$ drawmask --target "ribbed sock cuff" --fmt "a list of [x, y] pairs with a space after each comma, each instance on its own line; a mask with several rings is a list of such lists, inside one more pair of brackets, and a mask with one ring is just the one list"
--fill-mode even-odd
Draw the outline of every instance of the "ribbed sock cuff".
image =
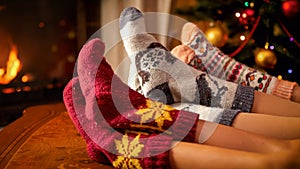
[[249, 112], [251, 111], [254, 99], [254, 89], [251, 87], [247, 86], [243, 86], [239, 85], [237, 88], [235, 96], [231, 109], [236, 110], [240, 110], [244, 112]]
[[231, 126], [236, 115], [242, 111], [238, 110], [225, 109], [223, 112], [223, 113], [220, 120], [219, 124], [228, 125], [226, 126]]
[[143, 156], [145, 157], [140, 158], [143, 166], [147, 169], [150, 165], [152, 169], [153, 168], [168, 168], [169, 164], [169, 150], [171, 149], [173, 138], [170, 136], [161, 134], [160, 136], [156, 136], [147, 138], [147, 142], [145, 144], [143, 152], [144, 153]]
[[292, 97], [294, 87], [298, 84], [296, 82], [292, 82], [284, 80], [278, 80], [273, 91], [272, 92], [273, 95], [286, 99], [290, 100]]
[[189, 142], [195, 142], [195, 135], [197, 124], [199, 117], [199, 115], [195, 113], [192, 113], [187, 111], [181, 110], [178, 115], [175, 122], [174, 121], [173, 128], [174, 140], [176, 140], [181, 141], [181, 140]]

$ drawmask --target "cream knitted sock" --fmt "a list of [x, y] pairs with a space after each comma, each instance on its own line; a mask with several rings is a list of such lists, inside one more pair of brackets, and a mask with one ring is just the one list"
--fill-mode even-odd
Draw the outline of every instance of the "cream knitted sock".
[[177, 54], [181, 53], [179, 57], [191, 66], [197, 69], [202, 70], [206, 70], [210, 74], [217, 77], [226, 79], [228, 81], [234, 82], [246, 86], [250, 86], [259, 91], [279, 96], [283, 98], [290, 99], [292, 95], [292, 91], [296, 83], [285, 81], [279, 81], [277, 78], [249, 67], [239, 62], [225, 54], [216, 47], [211, 44], [207, 39], [204, 34], [195, 24], [191, 23], [186, 23], [182, 29], [181, 42], [191, 48], [194, 52], [194, 56], [187, 56], [182, 52], [178, 51], [186, 50], [184, 46], [179, 46], [175, 48], [173, 54], [177, 53]]

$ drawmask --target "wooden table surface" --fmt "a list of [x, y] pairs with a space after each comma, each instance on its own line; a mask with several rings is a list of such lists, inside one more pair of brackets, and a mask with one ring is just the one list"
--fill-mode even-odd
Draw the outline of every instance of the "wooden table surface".
[[77, 131], [67, 113], [63, 103], [58, 103], [56, 104], [44, 105], [36, 106], [25, 109], [23, 116], [4, 128], [0, 133], [0, 169], [43, 169], [41, 168], [49, 169], [60, 168], [58, 169], [73, 168], [111, 169], [112, 167], [97, 163], [89, 159], [87, 155], [85, 142]]

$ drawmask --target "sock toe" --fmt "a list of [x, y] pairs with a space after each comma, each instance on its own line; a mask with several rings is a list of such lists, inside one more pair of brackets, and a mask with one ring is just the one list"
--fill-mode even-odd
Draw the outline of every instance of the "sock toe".
[[125, 8], [121, 13], [119, 20], [119, 27], [121, 36], [123, 40], [126, 39], [131, 38], [131, 37], [136, 35], [137, 34], [145, 33], [146, 32], [144, 18], [143, 14], [137, 8], [131, 7], [127, 7], [129, 8]]
[[196, 31], [200, 31], [195, 24], [194, 24], [190, 22], [187, 23], [183, 25], [185, 26], [182, 27], [181, 38], [182, 43], [185, 44], [190, 42], [193, 34]]
[[77, 62], [78, 63], [77, 68], [80, 85], [83, 94], [86, 99], [87, 102], [85, 110], [87, 118], [90, 119], [94, 119], [95, 115], [93, 114], [94, 110], [97, 106], [97, 104], [95, 98], [95, 91], [94, 87], [96, 75], [97, 70], [101, 62], [104, 58], [103, 57], [105, 46], [103, 42], [99, 39], [96, 38], [89, 41], [83, 46], [79, 54]]
[[95, 79], [96, 73], [101, 61], [101, 60], [105, 59], [103, 57], [105, 46], [103, 42], [99, 39], [96, 38], [89, 41], [84, 45], [80, 51], [77, 62], [77, 69], [80, 82], [84, 95], [87, 95], [90, 90], [91, 90], [89, 86], [95, 83]]
[[120, 29], [122, 29], [126, 24], [127, 23], [131, 21], [134, 21], [140, 18], [143, 18], [143, 14], [136, 8], [132, 7], [127, 7], [129, 8], [125, 8], [121, 13], [119, 23]]
[[94, 71], [92, 70], [97, 70], [98, 66], [99, 66], [100, 62], [103, 58], [105, 47], [104, 43], [99, 39], [96, 38], [89, 41], [84, 45], [80, 51], [78, 58], [78, 64], [77, 71], [78, 69], [78, 74], [82, 76], [86, 76], [87, 73], [88, 75], [88, 70]]
[[144, 16], [142, 12], [141, 12], [137, 9], [133, 7], [130, 7], [123, 10], [120, 16], [119, 23], [121, 37], [123, 41], [127, 54], [131, 56], [132, 55], [138, 52], [147, 48], [151, 43], [156, 42], [155, 38], [151, 35], [146, 32]]
[[192, 49], [185, 45], [179, 45], [175, 47], [174, 47], [171, 52], [171, 54], [172, 54], [178, 58], [182, 61], [188, 64], [189, 64], [194, 57], [195, 57], [195, 53]]

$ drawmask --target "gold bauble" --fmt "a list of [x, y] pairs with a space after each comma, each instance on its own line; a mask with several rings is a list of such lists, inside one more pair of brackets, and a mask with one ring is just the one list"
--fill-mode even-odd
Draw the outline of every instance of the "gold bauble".
[[217, 25], [216, 26], [208, 28], [205, 32], [206, 37], [211, 43], [217, 47], [223, 47], [226, 43], [228, 39], [228, 35], [225, 30], [225, 29], [221, 27], [223, 26]]
[[258, 49], [255, 53], [255, 61], [258, 66], [262, 68], [273, 69], [277, 62], [277, 58], [274, 52], [270, 50], [266, 49]]

